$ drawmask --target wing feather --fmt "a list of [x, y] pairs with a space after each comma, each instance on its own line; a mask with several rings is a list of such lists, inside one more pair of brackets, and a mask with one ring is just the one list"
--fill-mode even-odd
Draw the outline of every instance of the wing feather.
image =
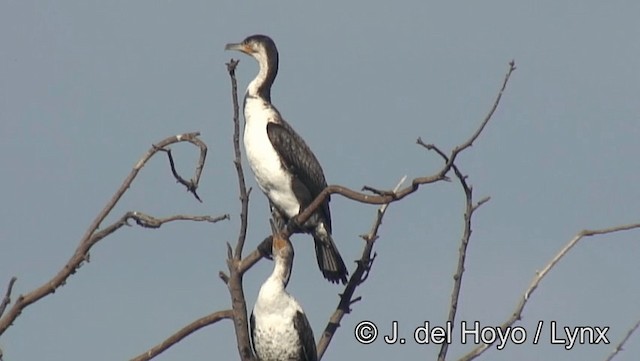
[[[298, 187], [296, 196], [300, 197], [303, 201], [303, 207], [312, 202], [327, 186], [326, 180], [321, 165], [313, 153], [304, 141], [284, 120], [281, 124], [273, 123], [268, 123], [267, 128], [267, 134], [274, 148], [282, 160], [284, 167], [290, 171], [297, 179], [299, 184], [294, 185], [294, 193]], [[331, 218], [329, 204], [329, 199], [321, 206], [322, 215], [330, 233], [331, 231]], [[300, 186], [305, 189], [299, 189]]]
[[305, 314], [299, 311], [297, 311], [294, 321], [294, 327], [296, 330], [300, 339], [304, 358], [305, 361], [317, 361], [317, 354], [315, 342], [313, 332], [308, 320]]

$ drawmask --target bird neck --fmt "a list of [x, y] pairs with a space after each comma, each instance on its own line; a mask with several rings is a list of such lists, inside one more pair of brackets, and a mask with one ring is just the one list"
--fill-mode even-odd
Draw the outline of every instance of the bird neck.
[[285, 257], [277, 256], [274, 260], [274, 269], [271, 275], [268, 280], [272, 285], [282, 289], [286, 288], [290, 278], [292, 263], [292, 259], [289, 257]]
[[259, 65], [259, 71], [256, 77], [249, 83], [247, 90], [246, 95], [250, 97], [259, 97], [270, 103], [271, 101], [271, 88], [278, 72], [278, 58], [277, 53], [269, 57], [262, 54], [256, 54], [255, 57]]
[[290, 271], [290, 266], [287, 266], [281, 259], [276, 258], [273, 272], [266, 280], [261, 287], [258, 296], [254, 309], [254, 314], [259, 317], [271, 314], [280, 314], [282, 315], [293, 312], [297, 308], [295, 299], [287, 292], [286, 287], [289, 279]]

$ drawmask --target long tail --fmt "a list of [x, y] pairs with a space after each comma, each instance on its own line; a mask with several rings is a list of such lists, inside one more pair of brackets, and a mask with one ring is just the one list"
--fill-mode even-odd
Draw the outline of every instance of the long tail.
[[314, 239], [316, 255], [319, 268], [326, 279], [333, 283], [337, 283], [340, 281], [346, 285], [348, 272], [344, 262], [332, 238], [331, 234], [327, 232], [324, 223], [319, 223], [312, 233]]

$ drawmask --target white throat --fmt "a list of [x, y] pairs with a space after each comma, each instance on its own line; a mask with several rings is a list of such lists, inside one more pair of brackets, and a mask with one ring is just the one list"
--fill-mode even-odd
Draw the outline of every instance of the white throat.
[[263, 53], [253, 53], [252, 55], [254, 59], [258, 62], [259, 67], [259, 71], [255, 78], [250, 82], [247, 88], [246, 95], [253, 97], [256, 97], [258, 94], [258, 87], [264, 83], [266, 79], [268, 71], [268, 63], [266, 57]]

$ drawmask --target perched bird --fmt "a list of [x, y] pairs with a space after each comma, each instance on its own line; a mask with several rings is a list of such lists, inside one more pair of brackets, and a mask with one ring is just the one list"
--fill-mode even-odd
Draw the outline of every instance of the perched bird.
[[273, 236], [272, 251], [274, 262], [274, 270], [261, 287], [250, 319], [251, 339], [254, 352], [260, 361], [317, 361], [316, 347], [312, 329], [299, 303], [286, 290], [290, 275], [294, 256], [293, 248], [289, 240], [282, 237], [277, 233]]
[[[249, 83], [244, 100], [244, 145], [249, 163], [259, 186], [268, 198], [276, 221], [278, 217], [288, 222], [315, 199], [327, 185], [321, 165], [305, 142], [282, 117], [271, 101], [271, 88], [278, 72], [278, 51], [272, 39], [264, 35], [254, 35], [246, 38], [240, 43], [226, 45], [225, 50], [238, 50], [253, 57], [259, 64], [259, 74]], [[314, 239], [317, 261], [324, 277], [334, 283], [341, 281], [346, 284], [348, 271], [332, 238], [331, 218], [328, 197], [309, 219], [296, 230], [311, 233]]]

